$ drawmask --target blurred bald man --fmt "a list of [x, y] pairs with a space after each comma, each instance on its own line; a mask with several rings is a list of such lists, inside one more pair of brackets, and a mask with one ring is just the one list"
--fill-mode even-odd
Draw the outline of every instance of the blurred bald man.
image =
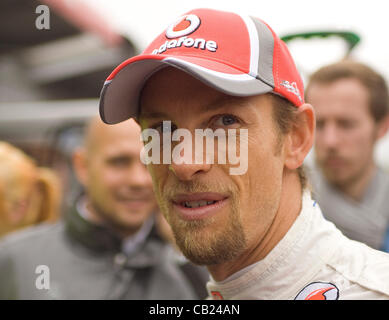
[[194, 299], [199, 297], [192, 285], [182, 270], [170, 257], [171, 247], [159, 236], [154, 223], [154, 219], [157, 208], [153, 193], [151, 177], [139, 157], [142, 146], [139, 126], [132, 120], [113, 126], [106, 125], [98, 118], [94, 118], [87, 127], [83, 146], [74, 153], [73, 160], [76, 176], [86, 191], [75, 202], [74, 206], [65, 215], [65, 219], [53, 226], [44, 225], [13, 234], [0, 243], [0, 299]]
[[86, 196], [80, 209], [84, 217], [96, 223], [105, 225], [123, 237], [131, 236], [139, 230], [156, 209], [157, 205], [153, 194], [151, 178], [145, 167], [139, 159], [139, 154], [142, 147], [140, 139], [140, 129], [134, 121], [129, 121], [122, 125], [109, 128], [96, 117], [87, 128], [85, 138], [84, 147], [76, 151], [74, 155], [74, 166], [78, 179], [85, 188]]

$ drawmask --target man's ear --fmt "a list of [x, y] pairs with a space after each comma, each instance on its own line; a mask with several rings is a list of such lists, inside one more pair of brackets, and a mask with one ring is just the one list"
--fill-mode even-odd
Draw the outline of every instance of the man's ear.
[[287, 135], [287, 139], [285, 141], [285, 164], [286, 168], [292, 170], [296, 169], [302, 165], [314, 142], [315, 129], [316, 125], [315, 120], [315, 115], [313, 107], [309, 104], [304, 104], [298, 108], [297, 114], [297, 118], [290, 131]]
[[81, 148], [78, 148], [73, 152], [72, 159], [73, 168], [76, 175], [78, 181], [84, 186], [87, 184], [88, 176], [88, 168], [87, 153], [85, 149], [86, 148], [79, 147]]
[[389, 115], [387, 116], [378, 122], [377, 127], [378, 127], [377, 134], [377, 140], [385, 136], [389, 129]]

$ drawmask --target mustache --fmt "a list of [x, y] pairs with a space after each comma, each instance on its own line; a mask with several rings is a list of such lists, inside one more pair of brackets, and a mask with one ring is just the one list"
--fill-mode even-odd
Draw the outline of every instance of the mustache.
[[181, 194], [187, 194], [196, 193], [209, 192], [218, 193], [223, 195], [232, 197], [237, 194], [238, 190], [236, 186], [218, 181], [199, 181], [196, 180], [192, 181], [181, 181], [177, 182], [170, 186], [163, 189], [162, 193], [164, 198], [169, 200], [173, 199], [176, 195]]

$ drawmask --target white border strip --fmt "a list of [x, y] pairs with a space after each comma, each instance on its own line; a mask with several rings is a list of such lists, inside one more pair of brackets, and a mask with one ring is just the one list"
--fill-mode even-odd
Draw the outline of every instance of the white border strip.
[[253, 77], [257, 77], [258, 73], [259, 53], [260, 48], [259, 47], [259, 42], [257, 30], [254, 23], [250, 17], [246, 15], [240, 15], [242, 14], [238, 15], [243, 19], [247, 28], [249, 34], [250, 42], [250, 69], [249, 74]]

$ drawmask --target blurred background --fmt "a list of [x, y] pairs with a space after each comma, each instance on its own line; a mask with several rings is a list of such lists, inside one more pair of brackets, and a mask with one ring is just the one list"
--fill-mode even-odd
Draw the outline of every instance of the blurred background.
[[[348, 55], [373, 67], [389, 80], [389, 46], [386, 42], [389, 25], [388, 12], [389, 5], [387, 1], [378, 0], [362, 1], [320, 1], [298, 0], [258, 1], [246, 0], [182, 1], [78, 0], [0, 0], [0, 140], [5, 140], [19, 147], [34, 158], [40, 165], [53, 167], [61, 176], [65, 191], [70, 196], [77, 192], [69, 160], [70, 153], [79, 142], [85, 121], [98, 112], [98, 97], [104, 81], [115, 66], [125, 59], [137, 54], [176, 17], [195, 7], [208, 7], [252, 15], [260, 18], [267, 22], [288, 44], [304, 79], [320, 66], [336, 61]], [[389, 137], [385, 137], [377, 146], [376, 157], [379, 164], [389, 169]], [[39, 28], [44, 11], [39, 11], [40, 4], [49, 7], [49, 29]]]

